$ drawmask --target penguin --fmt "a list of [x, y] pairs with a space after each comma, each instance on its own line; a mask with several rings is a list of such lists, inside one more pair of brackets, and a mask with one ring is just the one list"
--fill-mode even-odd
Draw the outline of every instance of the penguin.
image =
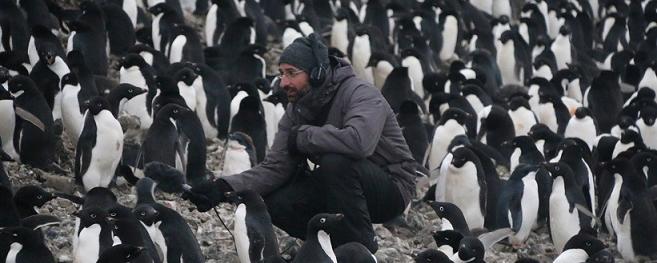
[[574, 138], [578, 138], [584, 141], [589, 146], [589, 150], [593, 150], [593, 145], [597, 137], [597, 127], [595, 119], [593, 119], [591, 111], [585, 107], [579, 107], [569, 121], [564, 133], [564, 137], [568, 138], [570, 137]]
[[105, 97], [109, 104], [110, 111], [114, 115], [115, 119], [119, 117], [119, 113], [124, 109], [125, 103], [136, 96], [146, 93], [147, 91], [130, 84], [126, 83], [122, 83], [116, 87], [111, 90], [109, 94]]
[[296, 263], [305, 262], [332, 263], [336, 263], [337, 259], [332, 247], [330, 235], [331, 230], [335, 228], [344, 218], [344, 214], [331, 214], [321, 213], [314, 216], [309, 220], [307, 228], [307, 236], [304, 243], [299, 250], [292, 262]]
[[176, 119], [176, 126], [178, 129], [178, 144], [179, 146], [178, 153], [182, 158], [186, 182], [193, 187], [198, 185], [207, 180], [206, 175], [206, 159], [207, 153], [205, 136], [203, 132], [202, 125], [195, 112], [188, 111], [182, 111]]
[[508, 108], [508, 116], [512, 119], [515, 133], [516, 136], [520, 136], [527, 135], [532, 127], [538, 122], [536, 116], [531, 110], [527, 97], [523, 96], [515, 96], [508, 100], [507, 104]]
[[531, 64], [529, 59], [530, 57], [527, 43], [523, 40], [517, 31], [511, 30], [507, 30], [500, 36], [499, 40], [500, 42], [497, 54], [497, 61], [502, 77], [502, 81], [505, 85], [512, 84], [524, 84], [531, 72]]
[[414, 262], [419, 263], [431, 263], [435, 262], [442, 263], [448, 263], [452, 262], [447, 255], [440, 251], [435, 249], [427, 249], [414, 256]]
[[256, 148], [256, 155], [258, 163], [264, 160], [267, 147], [267, 139], [265, 117], [261, 107], [262, 107], [258, 98], [254, 96], [250, 95], [241, 100], [237, 114], [232, 118], [230, 132], [243, 132], [250, 136], [253, 140], [254, 145]]
[[636, 121], [636, 125], [639, 129], [641, 136], [646, 147], [653, 150], [657, 150], [657, 126], [655, 126], [655, 120], [657, 117], [657, 107], [653, 106], [647, 106], [642, 109], [639, 114], [639, 117]]
[[203, 47], [199, 36], [194, 29], [189, 26], [182, 24], [173, 24], [170, 30], [169, 36], [171, 40], [170, 47], [168, 50], [170, 64], [171, 63], [186, 61], [202, 64], [205, 63], [205, 58], [203, 52]]
[[159, 51], [148, 45], [142, 44], [136, 44], [129, 49], [129, 53], [138, 55], [142, 57], [145, 62], [155, 70], [154, 72], [157, 72], [157, 75], [161, 75], [167, 71], [169, 66], [169, 62], [168, 58], [164, 54], [164, 53]]
[[638, 85], [638, 87], [648, 87], [652, 89], [657, 92], [657, 62], [654, 62], [646, 68], [640, 81]]
[[22, 57], [27, 55], [27, 50], [29, 39], [29, 33], [30, 29], [27, 23], [27, 19], [22, 10], [17, 5], [19, 1], [2, 1], [0, 4], [0, 22], [0, 27], [2, 27], [2, 42], [0, 45], [0, 51], [10, 51], [17, 52]]
[[557, 65], [557, 69], [559, 70], [568, 68], [567, 64], [572, 64], [574, 55], [573, 52], [573, 46], [570, 40], [570, 31], [566, 26], [562, 26], [559, 30], [558, 34], [552, 43], [550, 49], [554, 54], [556, 59]]
[[136, 6], [135, 0], [123, 0], [123, 3], [126, 7], [132, 5], [135, 20], [133, 24], [133, 18], [128, 14], [125, 11], [121, 6], [111, 2], [105, 2], [100, 4], [100, 8], [106, 17], [111, 18], [105, 20], [105, 27], [109, 44], [110, 53], [116, 55], [125, 55], [131, 47], [136, 43], [136, 36], [135, 32], [137, 7]]
[[[112, 233], [115, 247], [118, 244], [143, 248], [143, 253], [136, 254], [133, 262], [161, 262], [160, 256], [155, 245], [148, 234], [146, 230], [132, 213], [131, 209], [122, 205], [117, 204], [117, 205], [108, 209], [107, 214], [107, 219], [112, 225]], [[109, 256], [113, 255], [107, 251], [113, 251], [112, 247], [104, 252], [105, 256]], [[99, 262], [104, 256], [100, 255]]]
[[495, 244], [511, 235], [511, 229], [507, 228], [503, 228], [494, 231], [482, 234], [478, 236], [465, 236], [460, 243], [458, 252], [453, 255], [450, 259], [456, 262], [473, 262], [480, 263], [484, 262], [484, 256], [487, 250], [489, 250]]
[[173, 78], [176, 82], [177, 89], [179, 94], [184, 100], [186, 107], [193, 111], [197, 110], [196, 109], [198, 96], [196, 92], [199, 88], [195, 87], [202, 84], [196, 80], [203, 81], [197, 78], [198, 77], [198, 76], [193, 69], [187, 67], [183, 67], [175, 73]]
[[415, 160], [420, 163], [424, 160], [424, 156], [428, 147], [429, 141], [426, 129], [421, 119], [420, 112], [416, 103], [412, 101], [405, 101], [400, 107], [399, 113], [397, 115], [397, 120], [408, 145]]
[[30, 78], [34, 81], [41, 92], [51, 110], [54, 121], [55, 120], [61, 119], [61, 80], [65, 74], [69, 73], [70, 69], [64, 60], [67, 59], [56, 54], [56, 49], [48, 47], [39, 52], [39, 57], [40, 59], [29, 74]]
[[234, 1], [221, 1], [213, 0], [206, 16], [204, 32], [205, 32], [205, 38], [208, 48], [218, 44], [222, 34], [228, 25], [234, 21], [237, 18], [241, 16], [238, 11]]
[[421, 97], [415, 92], [413, 90], [414, 81], [410, 75], [409, 68], [405, 67], [399, 67], [394, 69], [387, 77], [381, 90], [381, 92], [386, 100], [390, 105], [394, 112], [398, 113], [402, 103], [406, 100], [412, 100], [425, 112], [425, 105]]
[[450, 144], [453, 138], [459, 135], [465, 135], [467, 131], [466, 128], [466, 123], [471, 116], [466, 112], [456, 108], [451, 108], [443, 113], [439, 123], [436, 127], [434, 131], [433, 139], [430, 145], [429, 153], [427, 159], [427, 164], [430, 170], [433, 170], [440, 166], [440, 164], [447, 153], [449, 144]]
[[657, 228], [647, 223], [649, 220], [654, 219], [657, 215], [655, 208], [652, 204], [653, 198], [646, 186], [646, 180], [642, 175], [638, 174], [630, 161], [622, 157], [616, 159], [611, 162], [606, 164], [607, 171], [614, 176], [613, 185], [612, 189], [608, 195], [605, 213], [605, 219], [611, 226], [617, 238], [617, 248], [623, 259], [631, 261], [637, 260], [637, 257], [643, 256], [650, 257], [654, 256], [657, 248], [651, 234], [656, 232]]
[[[154, 112], [152, 110], [152, 101], [156, 94], [157, 90], [157, 84], [155, 80], [156, 73], [153, 67], [146, 63], [146, 61], [141, 56], [134, 54], [129, 54], [121, 60], [121, 63], [119, 77], [119, 82], [130, 84], [148, 92], [143, 94], [138, 95], [125, 102], [124, 108], [121, 110], [130, 116], [135, 116], [138, 118], [141, 130], [145, 130], [149, 128], [153, 121]], [[127, 135], [128, 138], [133, 136]]]
[[282, 37], [283, 39], [282, 44], [283, 42], [283, 48], [285, 48], [291, 44], [296, 39], [300, 37], [304, 37], [303, 31], [301, 29], [298, 22], [295, 20], [288, 20], [285, 24]]
[[[439, 175], [436, 191], [436, 201], [449, 202], [454, 204], [460, 208], [463, 213], [467, 223], [470, 228], [482, 228], [486, 222], [486, 217], [488, 208], [486, 201], [488, 196], [486, 175], [485, 175], [479, 159], [472, 151], [462, 147], [454, 149], [452, 153], [453, 157], [445, 171]], [[444, 199], [439, 197], [444, 196]]]
[[488, 145], [501, 152], [503, 152], [502, 143], [512, 139], [515, 137], [515, 130], [513, 121], [507, 113], [507, 110], [500, 106], [494, 105], [486, 106], [479, 114], [478, 126], [478, 133], [477, 137], [479, 141]]
[[15, 226], [15, 227], [0, 228], [0, 242], [9, 244], [9, 250], [6, 256], [6, 262], [19, 263], [37, 262], [52, 263], [56, 262], [53, 255], [44, 242], [38, 232], [26, 227]]
[[404, 49], [401, 54], [402, 58], [401, 65], [408, 68], [408, 74], [411, 81], [411, 88], [420, 98], [425, 99], [425, 92], [422, 83], [424, 76], [421, 60], [420, 62], [421, 55], [414, 49]]
[[69, 27], [71, 30], [67, 45], [67, 52], [74, 50], [80, 50], [84, 57], [85, 63], [91, 70], [95, 74], [103, 76], [107, 75], [108, 66], [107, 41], [105, 22], [106, 20], [102, 10], [94, 1], [87, 1], [80, 4], [80, 8], [83, 14], [75, 21], [70, 22]]
[[198, 243], [192, 231], [184, 218], [174, 210], [161, 204], [156, 201], [153, 192], [156, 186], [155, 182], [151, 179], [146, 177], [139, 180], [137, 184], [137, 206], [134, 208], [133, 213], [144, 227], [157, 247], [161, 250], [163, 262], [173, 262], [181, 260], [185, 262], [198, 263], [205, 262]]
[[558, 87], [562, 87], [564, 91], [564, 94], [570, 98], [574, 99], [579, 102], [583, 102], [583, 95], [585, 91], [581, 86], [581, 78], [578, 73], [572, 70], [568, 69], [564, 69], [556, 72], [550, 81], [554, 85]]
[[477, 114], [479, 118], [483, 117], [479, 115], [485, 107], [487, 107], [493, 104], [492, 98], [487, 94], [481, 86], [482, 84], [478, 80], [474, 79], [464, 81], [461, 87], [461, 93], [469, 103]]
[[255, 149], [252, 138], [244, 132], [235, 132], [228, 135], [225, 152], [224, 163], [220, 175], [227, 175], [238, 174], [251, 168], [257, 164]]
[[256, 40], [256, 33], [253, 19], [246, 17], [241, 17], [236, 19], [228, 25], [222, 36], [218, 49], [226, 58], [224, 62], [222, 62], [222, 69], [230, 69], [234, 61], [238, 56], [243, 48], [251, 44], [255, 44]]
[[242, 50], [238, 58], [232, 68], [232, 78], [237, 83], [255, 82], [258, 79], [266, 78], [267, 65], [263, 57], [267, 51], [265, 47], [257, 45], [249, 45]]
[[460, 241], [463, 239], [464, 235], [457, 231], [453, 230], [442, 230], [440, 231], [432, 231], [432, 236], [437, 246], [439, 251], [448, 257], [452, 257], [459, 249]]
[[85, 113], [84, 124], [76, 147], [75, 162], [75, 176], [77, 183], [83, 185], [86, 192], [95, 187], [108, 187], [120, 161], [123, 150], [123, 141], [124, 137], [121, 125], [111, 112], [107, 100], [101, 97], [96, 97], [87, 103], [88, 109]]
[[177, 12], [174, 6], [166, 2], [161, 2], [147, 8], [148, 10], [153, 16], [151, 28], [152, 38], [155, 49], [164, 53], [167, 54], [167, 45], [173, 40], [172, 38], [171, 31], [174, 24], [184, 24], [185, 22], [182, 13]]
[[112, 246], [112, 241], [111, 226], [106, 217], [106, 211], [100, 207], [94, 207], [86, 207], [80, 210], [73, 212], [73, 215], [80, 219], [80, 227], [75, 234], [77, 237], [74, 241], [75, 241], [73, 254], [74, 262], [89, 263], [96, 262], [101, 254]]
[[545, 159], [542, 152], [540, 152], [532, 138], [528, 136], [518, 136], [509, 141], [508, 143], [512, 150], [510, 157], [510, 171], [514, 171], [517, 166], [521, 164], [538, 165], [545, 161]]
[[64, 130], [73, 144], [77, 144], [84, 122], [84, 108], [83, 104], [84, 100], [79, 100], [81, 91], [81, 86], [75, 73], [72, 72], [65, 75], [64, 76], [61, 81], [62, 85], [62, 123], [64, 127]]
[[539, 209], [540, 203], [539, 190], [536, 176], [538, 172], [539, 166], [533, 165], [522, 164], [514, 169], [508, 181], [505, 183], [500, 192], [500, 196], [496, 205], [496, 222], [498, 228], [511, 227], [514, 233], [513, 235], [509, 237], [509, 242], [515, 247], [522, 246], [537, 223]]
[[366, 30], [359, 30], [351, 43], [350, 42], [351, 49], [350, 51], [352, 64], [357, 77], [366, 81], [373, 83], [373, 73], [371, 69], [367, 67], [372, 51], [371, 35]]
[[18, 189], [15, 193], [13, 198], [19, 217], [22, 219], [32, 216], [39, 214], [36, 209], [41, 207], [51, 200], [53, 200], [56, 196], [46, 191], [39, 186], [31, 185], [27, 185]]
[[228, 200], [232, 203], [236, 205], [234, 230], [235, 240], [238, 256], [241, 262], [274, 261], [281, 261], [278, 245], [277, 238], [274, 232], [272, 223], [264, 201], [260, 195], [250, 189], [245, 191], [224, 193]]
[[534, 141], [536, 146], [543, 155], [546, 160], [550, 160], [557, 155], [557, 148], [559, 144], [564, 138], [554, 132], [548, 127], [544, 124], [539, 123], [533, 126], [528, 134]]
[[547, 125], [552, 131], [560, 135], [563, 135], [568, 122], [570, 118], [570, 113], [567, 107], [562, 101], [562, 97], [552, 90], [542, 89], [538, 93], [538, 104], [535, 112], [540, 122]]
[[470, 235], [470, 229], [462, 212], [459, 207], [454, 204], [447, 202], [443, 202], [429, 201], [429, 204], [434, 211], [441, 220], [441, 230], [445, 231], [448, 230], [453, 230], [463, 235]]
[[[591, 223], [591, 218], [579, 211], [576, 205], [586, 207], [586, 200], [577, 183], [572, 170], [565, 162], [559, 162], [544, 165], [554, 179], [549, 200], [549, 227], [552, 241], [557, 251], [561, 254], [567, 241], [582, 230], [590, 229]], [[567, 225], [562, 222], [569, 222]]]
[[[14, 112], [14, 102], [11, 95], [6, 87], [7, 81], [5, 80], [1, 80], [3, 83], [0, 89], [0, 122], [5, 123], [0, 129], [0, 141], [2, 148], [1, 148], [3, 153], [8, 155], [9, 159], [19, 160], [19, 155], [14, 145], [14, 131], [16, 127], [16, 116]], [[4, 78], [8, 79], [11, 77], [7, 74]]]
[[447, 62], [459, 56], [456, 53], [457, 49], [462, 37], [462, 26], [459, 17], [455, 12], [450, 11], [446, 11], [441, 13], [439, 17], [439, 28], [442, 40], [442, 46], [439, 52], [439, 57], [441, 62]]
[[589, 234], [581, 232], [574, 236], [565, 244], [563, 252], [557, 256], [553, 262], [557, 263], [574, 262], [589, 262], [589, 258], [593, 257], [597, 253], [605, 249], [606, 247], [602, 242]]
[[195, 64], [193, 69], [200, 79], [203, 87], [195, 85], [197, 98], [196, 96], [197, 105], [196, 112], [201, 121], [206, 139], [218, 138], [223, 140], [227, 137], [230, 121], [230, 96], [223, 79], [215, 70], [204, 64]]
[[8, 83], [9, 91], [14, 98], [14, 109], [17, 116], [17, 130], [15, 131], [14, 144], [19, 153], [21, 163], [27, 164], [40, 169], [59, 172], [63, 171], [55, 162], [55, 137], [53, 129], [54, 123], [51, 112], [44, 98], [37, 89], [35, 83], [29, 78], [21, 75], [11, 78]]
[[179, 136], [177, 121], [184, 111], [190, 110], [177, 104], [167, 104], [158, 112], [153, 123], [146, 133], [142, 146], [143, 160], [144, 165], [154, 161], [158, 161], [179, 169], [182, 171], [184, 168], [184, 159], [182, 146], [178, 140]]
[[55, 50], [54, 54], [64, 58], [66, 54], [63, 47], [61, 43], [55, 34], [51, 30], [46, 27], [42, 25], [37, 25], [32, 28], [32, 33], [28, 47], [28, 53], [30, 64], [34, 67], [40, 58], [38, 54], [48, 49]]
[[657, 171], [657, 167], [653, 161], [657, 159], [656, 153], [652, 152], [638, 152], [632, 156], [631, 160], [634, 166], [646, 179], [647, 186], [650, 187], [657, 185]]
[[120, 244], [111, 247], [103, 252], [99, 257], [97, 263], [127, 263], [134, 262], [144, 253], [144, 248], [126, 244]]
[[585, 94], [583, 100], [584, 107], [588, 107], [591, 111], [598, 124], [598, 128], [601, 133], [606, 133], [610, 132], [616, 117], [622, 108], [623, 102], [622, 96], [619, 85], [618, 74], [612, 71], [604, 71], [603, 69], [598, 77], [595, 78], [591, 84], [591, 88], [588, 89]]
[[331, 35], [330, 46], [336, 48], [346, 55], [348, 52], [348, 48], [350, 39], [350, 22], [352, 23], [354, 22], [350, 20], [349, 9], [345, 7], [341, 7], [336, 10], [336, 12], [331, 29]]

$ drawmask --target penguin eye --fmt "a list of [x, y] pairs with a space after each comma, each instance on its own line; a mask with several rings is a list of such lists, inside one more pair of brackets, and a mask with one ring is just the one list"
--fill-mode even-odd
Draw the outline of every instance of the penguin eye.
[[652, 161], [652, 158], [647, 158], [647, 161], [650, 162]]
[[320, 224], [321, 222], [322, 224], [326, 222], [326, 219], [325, 218], [321, 218], [320, 220]]
[[91, 215], [90, 213], [90, 217], [93, 219], [97, 218], [96, 217], [96, 214], [92, 213]]
[[146, 215], [145, 212], [141, 212], [140, 214], [142, 217]]
[[129, 93], [133, 93], [135, 91], [133, 89], [129, 89], [128, 91]]
[[37, 195], [37, 199], [41, 200], [43, 197], [42, 195]]
[[173, 112], [175, 114], [177, 114], [178, 113], [178, 109], [174, 109]]
[[115, 230], [118, 230], [118, 226], [116, 224], [114, 227]]
[[557, 165], [555, 168], [555, 171], [559, 171], [560, 169], [559, 165], [558, 167]]
[[18, 233], [13, 233], [12, 236], [14, 237], [18, 237], [19, 236]]
[[588, 241], [584, 244], [588, 247], [592, 246], [591, 245], [591, 242], [589, 241]]
[[444, 211], [444, 207], [440, 206], [442, 207], [439, 207], [439, 211]]
[[114, 217], [117, 216], [117, 213], [113, 212], [109, 214], [111, 215], [110, 216]]

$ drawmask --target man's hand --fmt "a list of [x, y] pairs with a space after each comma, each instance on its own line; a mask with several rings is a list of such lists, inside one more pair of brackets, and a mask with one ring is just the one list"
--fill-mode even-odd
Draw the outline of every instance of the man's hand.
[[205, 212], [208, 211], [216, 206], [220, 203], [226, 201], [225, 193], [233, 191], [232, 187], [228, 183], [222, 179], [217, 179], [212, 181], [210, 180], [206, 181], [184, 193], [182, 196], [183, 199], [188, 200], [196, 205], [197, 209], [201, 212]]

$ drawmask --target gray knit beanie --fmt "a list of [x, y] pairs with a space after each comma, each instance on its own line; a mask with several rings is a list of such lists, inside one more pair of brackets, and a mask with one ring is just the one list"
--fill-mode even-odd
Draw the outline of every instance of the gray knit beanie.
[[[313, 33], [307, 37], [300, 37], [296, 39], [287, 47], [283, 51], [279, 59], [279, 65], [284, 63], [292, 65], [310, 74], [312, 70], [320, 64], [328, 64], [328, 48], [322, 42], [321, 38], [315, 33]], [[313, 42], [316, 42], [316, 49], [313, 53]], [[315, 51], [318, 54], [316, 59]], [[322, 61], [317, 61], [318, 57]]]

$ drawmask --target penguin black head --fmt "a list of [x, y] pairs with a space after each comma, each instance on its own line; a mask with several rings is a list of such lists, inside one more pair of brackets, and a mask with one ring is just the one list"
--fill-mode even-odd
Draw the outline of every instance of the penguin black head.
[[452, 203], [444, 202], [431, 201], [429, 204], [435, 212], [439, 218], [449, 218], [456, 214], [462, 213], [459, 207]]
[[410, 100], [405, 100], [401, 105], [399, 109], [399, 115], [407, 115], [415, 116], [420, 114], [420, 111], [418, 106], [414, 101]]
[[259, 114], [263, 113], [260, 111], [261, 105], [260, 107], [260, 102], [257, 97], [252, 96], [248, 96], [241, 100], [239, 107], [238, 112], [256, 112]]
[[118, 65], [119, 68], [123, 67], [124, 68], [129, 68], [135, 66], [142, 68], [141, 67], [147, 64], [145, 60], [140, 55], [136, 54], [128, 54], [120, 60], [120, 62]]
[[415, 256], [414, 257], [414, 261], [417, 263], [435, 263], [448, 262], [452, 262], [447, 255], [440, 251], [435, 249], [428, 249], [424, 251], [423, 251]]
[[568, 240], [563, 249], [564, 251], [570, 249], [581, 249], [585, 251], [588, 255], [590, 257], [600, 251], [607, 247], [599, 240], [593, 236], [585, 233], [579, 233]]
[[335, 214], [321, 213], [316, 215], [310, 219], [307, 226], [308, 228], [308, 233], [316, 233], [319, 231], [329, 231], [339, 224], [344, 218], [344, 214]]
[[95, 187], [88, 191], [84, 197], [85, 201], [85, 205], [89, 200], [93, 200], [95, 202], [100, 201], [104, 203], [116, 203], [117, 201], [116, 195], [109, 189], [104, 187]]
[[648, 87], [641, 87], [637, 92], [637, 98], [649, 100], [654, 100], [655, 98], [655, 91]]
[[510, 144], [510, 146], [514, 148], [527, 149], [527, 147], [531, 147], [533, 146], [535, 147], [534, 141], [531, 137], [527, 136], [518, 136], [514, 138], [513, 138], [509, 144]]
[[175, 12], [173, 8], [168, 4], [166, 2], [162, 2], [148, 8], [148, 10], [151, 14], [156, 16], [157, 15], [164, 13], [166, 13]]
[[451, 164], [455, 167], [460, 168], [464, 166], [467, 162], [470, 162], [476, 158], [477, 158], [475, 154], [470, 150], [464, 147], [460, 147], [460, 148], [455, 149], [452, 154], [453, 154], [453, 158]]
[[563, 36], [567, 36], [570, 35], [571, 32], [569, 28], [566, 25], [562, 26], [559, 30], [559, 34]]
[[108, 95], [109, 98], [111, 94], [112, 95], [118, 95], [118, 97], [123, 98], [130, 100], [136, 96], [147, 92], [147, 90], [143, 89], [140, 88], [128, 83], [122, 83], [110, 91], [110, 95]]
[[160, 221], [160, 213], [150, 204], [139, 204], [133, 211], [133, 213], [137, 219], [141, 221], [145, 224], [149, 226], [150, 226], [154, 223]]
[[85, 103], [86, 108], [94, 115], [95, 115], [99, 114], [102, 110], [106, 110], [110, 111], [110, 109], [109, 102], [104, 97], [98, 96], [93, 98], [86, 102]]
[[174, 78], [167, 76], [159, 76], [156, 78], [157, 88], [161, 91], [161, 95], [172, 95], [179, 94], [179, 90], [178, 89], [175, 81]]
[[549, 171], [553, 178], [560, 176], [564, 177], [564, 180], [572, 178], [574, 173], [573, 172], [570, 166], [564, 162], [560, 161], [561, 162], [553, 163], [549, 163], [543, 164], [547, 171]]
[[189, 185], [186, 185], [186, 178], [184, 174], [180, 171], [173, 167], [167, 164], [157, 161], [147, 163], [143, 171], [145, 176], [152, 179], [157, 182], [157, 187], [161, 190], [168, 193], [181, 193], [188, 189]]
[[185, 67], [181, 69], [175, 74], [174, 78], [178, 83], [181, 82], [188, 86], [191, 86], [198, 76], [191, 68], [189, 68]]
[[464, 237], [461, 241], [458, 250], [458, 258], [464, 262], [479, 261], [483, 260], [485, 250], [484, 246], [480, 240], [475, 237]]
[[86, 65], [84, 61], [84, 56], [82, 52], [78, 50], [71, 50], [67, 55], [68, 65], [71, 67], [79, 68], [80, 67], [85, 67]]
[[190, 109], [173, 103], [169, 103], [165, 105], [156, 113], [156, 118], [171, 118], [176, 119], [183, 115], [186, 112], [190, 112]]
[[432, 236], [437, 246], [440, 247], [444, 245], [447, 245], [454, 248], [454, 250], [458, 249], [460, 243], [464, 236], [463, 234], [458, 232], [459, 231], [451, 230], [443, 230], [441, 231], [434, 231], [432, 232]]
[[80, 225], [83, 227], [88, 227], [95, 224], [104, 225], [108, 223], [107, 216], [107, 212], [103, 209], [99, 207], [89, 207], [76, 211], [72, 214], [80, 219]]
[[640, 170], [641, 172], [644, 167], [648, 167], [652, 169], [657, 169], [657, 155], [653, 152], [645, 151], [643, 152], [639, 152], [635, 154], [632, 157], [632, 162], [636, 168]]
[[259, 78], [254, 81], [254, 84], [256, 88], [257, 89], [265, 94], [267, 94], [272, 90], [270, 82], [265, 78]]
[[534, 141], [541, 140], [545, 140], [559, 135], [555, 134], [549, 127], [544, 124], [541, 123], [537, 123], [531, 127], [529, 133], [528, 131], [528, 136], [530, 136]]
[[634, 142], [635, 143], [640, 142], [642, 143], [643, 141], [641, 136], [639, 132], [632, 129], [627, 129], [622, 132], [620, 140], [622, 143], [626, 144]]
[[46, 203], [51, 200], [55, 198], [55, 196], [38, 186], [32, 185], [24, 186], [17, 190], [14, 196], [14, 200], [16, 204], [20, 204], [30, 208], [35, 207], [42, 207]]
[[267, 97], [263, 99], [263, 101], [267, 101], [272, 103], [275, 105], [279, 103], [282, 103], [285, 108], [288, 102], [286, 93], [282, 90], [278, 90], [280, 91], [275, 92]]
[[335, 15], [334, 17], [336, 21], [342, 21], [349, 18], [351, 16], [350, 13], [351, 12], [348, 8], [344, 7], [340, 7], [335, 11]]
[[506, 44], [508, 41], [512, 41], [515, 39], [516, 39], [518, 33], [516, 31], [512, 30], [505, 30], [501, 35], [499, 39], [502, 44]]
[[114, 220], [122, 220], [129, 219], [133, 217], [132, 211], [128, 208], [124, 206], [118, 204], [113, 207], [107, 210], [107, 219], [111, 221]]
[[26, 227], [9, 227], [5, 228], [0, 228], [0, 240], [7, 241], [7, 244], [18, 243], [24, 246], [35, 246], [43, 243], [41, 236], [35, 231]]
[[426, 73], [422, 81], [424, 89], [433, 94], [434, 93], [442, 91], [444, 87], [448, 77], [443, 74], [435, 72], [430, 72], [432, 73]]
[[56, 51], [52, 48], [48, 47], [45, 47], [38, 51], [38, 53], [39, 59], [46, 62], [47, 65], [51, 65], [54, 64], [57, 56]]
[[647, 106], [642, 109], [639, 114], [640, 119], [642, 119], [644, 123], [648, 125], [648, 126], [652, 126], [655, 124], [655, 120], [657, 117], [657, 107], [653, 106]]
[[12, 97], [17, 98], [24, 94], [34, 94], [39, 91], [36, 89], [36, 85], [32, 79], [26, 76], [18, 75], [11, 78], [8, 82], [8, 89], [12, 96]]
[[531, 109], [530, 108], [527, 96], [514, 96], [510, 98], [507, 104], [509, 109], [513, 111], [516, 111], [518, 108], [523, 107], [527, 109]]
[[0, 83], [3, 83], [7, 81], [11, 78], [11, 75], [9, 69], [5, 68], [5, 67], [0, 65]]
[[67, 85], [73, 86], [77, 86], [79, 83], [79, 81], [77, 76], [78, 75], [73, 72], [69, 72], [62, 77], [61, 83], [61, 87], [62, 91]]
[[107, 249], [99, 257], [97, 263], [126, 263], [133, 262], [133, 260], [137, 258], [145, 251], [145, 247], [139, 247], [127, 244], [120, 244]]
[[575, 112], [575, 117], [579, 119], [582, 119], [588, 116], [592, 116], [591, 110], [586, 107], [578, 107]]
[[443, 124], [449, 120], [456, 120], [459, 124], [464, 125], [472, 116], [468, 113], [460, 109], [456, 108], [449, 108], [449, 109], [445, 111], [442, 115], [440, 122], [441, 126]]

